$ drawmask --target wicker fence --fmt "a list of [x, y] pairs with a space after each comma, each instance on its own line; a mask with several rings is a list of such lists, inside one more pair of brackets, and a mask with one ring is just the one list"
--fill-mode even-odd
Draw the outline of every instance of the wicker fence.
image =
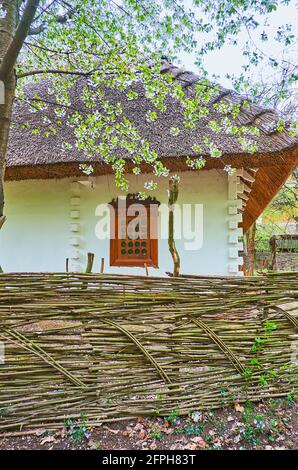
[[283, 396], [296, 392], [298, 380], [298, 281], [298, 273], [284, 273], [252, 278], [204, 278], [194, 277], [162, 278], [102, 275], [56, 274], [0, 274], [0, 340], [5, 348], [4, 363], [0, 365], [0, 430], [32, 429], [41, 427], [58, 428], [68, 417], [79, 421], [84, 415], [90, 425], [144, 415], [166, 415], [177, 408], [181, 414], [194, 410], [220, 407], [238, 401], [255, 400], [265, 397]]

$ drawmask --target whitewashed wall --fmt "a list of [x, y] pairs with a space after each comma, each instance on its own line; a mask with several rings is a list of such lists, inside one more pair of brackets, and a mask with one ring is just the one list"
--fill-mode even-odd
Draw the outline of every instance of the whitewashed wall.
[[[95, 234], [95, 228], [100, 218], [96, 215], [96, 209], [99, 204], [109, 203], [113, 198], [122, 193], [116, 190], [112, 176], [102, 176], [95, 178], [92, 185], [83, 177], [75, 181], [68, 178], [57, 180], [34, 180], [6, 182], [6, 209], [7, 221], [0, 233], [0, 264], [5, 272], [16, 271], [65, 271], [65, 259], [70, 257], [70, 268], [74, 270], [84, 270], [86, 263], [86, 255], [88, 251], [95, 253], [94, 271], [99, 271], [101, 258], [105, 258], [105, 272], [136, 274], [144, 274], [144, 268], [109, 267], [109, 240], [98, 240]], [[241, 261], [238, 257], [238, 222], [233, 222], [236, 216], [232, 205], [236, 207], [238, 203], [230, 193], [229, 177], [224, 171], [213, 170], [181, 173], [179, 196], [178, 203], [183, 204], [203, 204], [203, 248], [189, 251], [185, 250], [185, 238], [176, 242], [181, 259], [181, 272], [188, 274], [225, 275], [238, 273], [238, 265]], [[172, 269], [172, 261], [168, 249], [167, 240], [159, 240], [159, 269], [148, 268], [151, 275], [163, 275]], [[159, 187], [152, 194], [162, 203], [167, 204], [168, 179], [158, 179]], [[148, 175], [130, 176], [130, 193], [142, 190], [144, 181], [150, 179]]]

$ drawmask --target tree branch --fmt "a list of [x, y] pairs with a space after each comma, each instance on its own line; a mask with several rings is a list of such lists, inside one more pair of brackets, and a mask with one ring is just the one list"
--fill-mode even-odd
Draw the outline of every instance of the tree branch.
[[[62, 74], [89, 77], [96, 72], [101, 70], [97, 68], [92, 70], [84, 72], [84, 71], [71, 70], [59, 69], [54, 69], [34, 70], [18, 74], [17, 75], [17, 79], [25, 78], [26, 77], [35, 75], [50, 74], [58, 74], [64, 75]], [[105, 70], [105, 75], [108, 76], [113, 76], [117, 75], [117, 70], [110, 70], [112, 71]], [[135, 73], [137, 76], [140, 72], [136, 71]]]
[[[42, 22], [41, 24], [35, 27], [30, 28], [28, 32], [28, 36], [31, 36], [38, 35], [44, 31], [46, 24], [46, 22]], [[73, 13], [69, 12], [63, 15], [57, 15], [55, 16], [55, 20], [59, 23], [63, 24], [67, 22], [67, 20], [71, 18], [72, 14]]]
[[89, 71], [84, 72], [82, 71], [73, 71], [54, 69], [48, 69], [46, 70], [34, 70], [22, 73], [17, 75], [17, 79], [24, 78], [30, 76], [36, 75], [47, 74], [63, 74], [70, 75], [85, 76], [89, 76], [96, 72], [97, 69], [96, 69]]
[[15, 64], [20, 51], [27, 36], [30, 27], [34, 19], [40, 0], [28, 0], [25, 7], [22, 17], [19, 23], [14, 36], [4, 56], [0, 69], [0, 80], [4, 81], [11, 72]]
[[[64, 6], [66, 6], [70, 10], [66, 12], [67, 13], [54, 15], [55, 21], [58, 23], [63, 24], [67, 22], [67, 20], [71, 18], [75, 12], [75, 10], [70, 4], [66, 2], [62, 2]], [[41, 24], [35, 27], [30, 28], [28, 35], [31, 36], [37, 35], [44, 31], [44, 30], [46, 26], [46, 22], [42, 22]], [[50, 4], [49, 8], [52, 4]]]

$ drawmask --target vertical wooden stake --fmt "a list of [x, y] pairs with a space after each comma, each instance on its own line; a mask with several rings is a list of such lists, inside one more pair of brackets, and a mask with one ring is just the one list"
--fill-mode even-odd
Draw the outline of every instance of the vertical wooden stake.
[[148, 263], [144, 263], [145, 270], [146, 272], [146, 276], [149, 276], [149, 272], [147, 264]]
[[[87, 274], [92, 272], [93, 265], [94, 259], [94, 254], [92, 253], [88, 253], [87, 256], [87, 264], [85, 272]], [[82, 286], [83, 289], [87, 289], [88, 287], [88, 281], [83, 281]]]
[[66, 258], [66, 271], [68, 274], [69, 270], [69, 258]]
[[101, 275], [104, 271], [104, 258], [101, 258], [101, 262], [100, 271]]
[[91, 273], [92, 271], [94, 259], [94, 254], [92, 253], [88, 253], [87, 256], [88, 257], [87, 262], [86, 273]]

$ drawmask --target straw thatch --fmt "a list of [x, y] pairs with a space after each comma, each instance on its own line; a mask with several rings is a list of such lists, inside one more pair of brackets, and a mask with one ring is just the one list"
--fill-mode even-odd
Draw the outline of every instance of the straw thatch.
[[[131, 88], [138, 93], [138, 98], [134, 100], [127, 99], [127, 93], [105, 86], [105, 98], [115, 105], [120, 102], [123, 108], [123, 114], [128, 117], [136, 128], [142, 138], [149, 142], [152, 149], [156, 151], [161, 158], [178, 158], [198, 155], [192, 146], [199, 143], [203, 148], [202, 154], [208, 156], [209, 148], [204, 147], [203, 141], [206, 136], [226, 155], [234, 156], [243, 154], [237, 136], [222, 132], [215, 133], [207, 126], [210, 120], [220, 121], [223, 116], [219, 112], [214, 110], [214, 103], [225, 102], [231, 105], [240, 105], [248, 99], [234, 91], [219, 87], [215, 94], [207, 105], [209, 112], [208, 116], [199, 120], [195, 129], [186, 129], [184, 125], [185, 118], [183, 108], [175, 98], [169, 97], [166, 102], [166, 111], [159, 113], [158, 119], [153, 123], [145, 119], [148, 111], [156, 110], [150, 99], [146, 98], [144, 89], [141, 83], [137, 83]], [[48, 130], [48, 123], [43, 123], [43, 116], [54, 119], [55, 97], [49, 94], [50, 82], [41, 80], [37, 85], [27, 86], [27, 97], [33, 99], [36, 94], [48, 103], [48, 109], [33, 113], [29, 106], [24, 102], [15, 102], [13, 120], [16, 126], [11, 133], [7, 163], [9, 167], [28, 165], [45, 165], [59, 163], [98, 161], [98, 157], [88, 157], [74, 146], [72, 150], [62, 152], [62, 142], [75, 143], [73, 129], [67, 125], [67, 113], [62, 120], [63, 125], [61, 129], [57, 128], [58, 133], [45, 139], [43, 133], [34, 136], [20, 126], [28, 122], [34, 128], [39, 128], [43, 131]], [[278, 159], [281, 151], [292, 148], [298, 144], [298, 139], [291, 138], [287, 132], [276, 132], [276, 125], [279, 118], [278, 114], [272, 110], [263, 108], [251, 103], [249, 110], [243, 106], [236, 122], [242, 125], [256, 125], [260, 130], [260, 136], [254, 138], [258, 146], [258, 154], [265, 156], [270, 156], [274, 159]], [[194, 97], [196, 84], [200, 81], [200, 77], [192, 73], [183, 71], [177, 67], [165, 64], [162, 72], [176, 76], [176, 82], [181, 83], [187, 97]], [[79, 78], [70, 93], [71, 99], [71, 109], [86, 113], [94, 113], [83, 104], [81, 98], [83, 87], [87, 85], [87, 79]], [[130, 159], [131, 155], [124, 148], [118, 148], [115, 155]], [[170, 131], [171, 127], [178, 127], [181, 131], [179, 135], [173, 136]]]
[[[128, 117], [142, 138], [149, 142], [151, 147], [173, 172], [189, 170], [185, 158], [199, 156], [193, 147], [197, 143], [203, 148], [201, 153], [207, 160], [206, 169], [213, 168], [222, 169], [227, 163], [239, 168], [265, 168], [263, 173], [270, 181], [264, 194], [262, 186], [263, 178], [261, 174], [255, 185], [255, 191], [251, 194], [252, 204], [244, 213], [245, 227], [249, 227], [281, 186], [298, 162], [298, 138], [292, 138], [287, 131], [277, 132], [276, 127], [279, 117], [276, 112], [251, 103], [248, 109], [244, 104], [247, 98], [234, 91], [219, 87], [207, 105], [210, 115], [199, 120], [195, 129], [186, 129], [184, 125], [185, 120], [183, 107], [172, 96], [166, 99], [166, 111], [158, 114], [158, 119], [154, 122], [147, 122], [146, 112], [155, 110], [154, 105], [145, 95], [144, 88], [140, 82], [132, 86], [139, 96], [136, 100], [128, 100], [126, 93], [107, 86], [104, 91], [106, 99], [113, 104], [121, 103], [124, 115]], [[33, 113], [29, 105], [24, 101], [16, 101], [13, 116], [13, 127], [10, 134], [7, 162], [6, 179], [11, 180], [34, 178], [57, 178], [80, 175], [79, 164], [86, 161], [94, 164], [95, 174], [112, 173], [111, 167], [100, 161], [98, 156], [89, 157], [76, 148], [73, 130], [67, 123], [68, 113], [62, 119], [62, 126], [55, 126], [57, 133], [45, 137], [44, 133], [49, 130], [49, 123], [43, 118], [55, 119], [54, 110], [56, 106], [56, 98], [49, 93], [50, 82], [44, 80], [26, 88], [27, 97], [34, 100], [36, 94], [47, 102], [47, 108]], [[236, 121], [238, 124], [258, 127], [261, 135], [250, 138], [257, 143], [258, 152], [253, 155], [243, 152], [237, 137], [222, 131], [217, 133], [212, 131], [208, 125], [210, 120], [219, 121], [224, 116], [214, 109], [214, 103], [226, 102], [230, 105], [240, 105], [240, 113]], [[201, 78], [190, 72], [186, 72], [166, 62], [160, 73], [172, 74], [183, 87], [187, 97], [193, 97], [196, 85]], [[82, 113], [93, 113], [93, 110], [87, 109], [82, 102], [81, 97], [82, 88], [87, 84], [87, 79], [80, 77], [70, 92], [72, 111], [78, 110]], [[223, 152], [222, 158], [211, 158], [208, 149], [203, 143], [206, 136]], [[120, 147], [113, 153], [127, 160], [126, 170], [130, 171], [132, 167], [131, 155]], [[31, 128], [37, 128], [41, 130], [40, 134], [32, 134], [30, 129], [21, 128], [25, 124], [30, 124]], [[72, 149], [65, 151], [61, 148], [64, 141], [73, 144]], [[170, 132], [172, 127], [181, 129], [179, 135], [175, 136]], [[150, 166], [143, 165], [143, 172], [153, 171]]]
[[0, 430], [24, 430], [43, 427], [58, 428], [68, 418], [79, 420], [85, 415], [89, 425], [98, 426], [105, 421], [113, 421], [144, 415], [166, 416], [174, 409], [183, 414], [196, 410], [222, 407], [231, 403], [282, 396], [297, 392], [298, 378], [297, 356], [298, 300], [297, 273], [285, 273], [244, 279], [191, 277], [169, 278], [81, 274], [18, 274], [0, 274], [0, 338], [5, 344], [5, 363], [0, 366]]

